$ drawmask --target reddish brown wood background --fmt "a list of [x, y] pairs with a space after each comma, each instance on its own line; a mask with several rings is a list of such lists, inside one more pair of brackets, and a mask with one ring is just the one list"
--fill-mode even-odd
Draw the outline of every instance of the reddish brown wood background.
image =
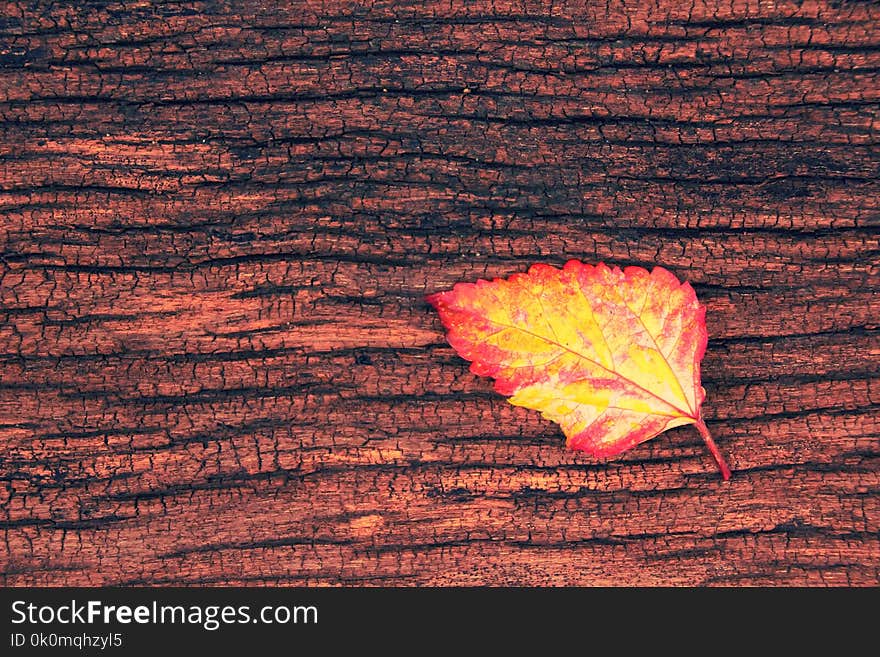
[[[880, 339], [880, 77], [880, 6], [858, 1], [458, 2], [342, 2], [5, 3], [0, 20], [0, 507], [3, 584], [879, 584], [880, 580]], [[423, 296], [455, 282], [520, 272], [535, 260], [560, 264], [570, 257], [621, 264], [662, 264], [692, 283], [708, 307], [709, 349], [704, 364], [707, 419], [736, 473], [725, 485], [693, 428], [674, 430], [610, 463], [566, 451], [557, 427], [499, 397], [452, 352]]]

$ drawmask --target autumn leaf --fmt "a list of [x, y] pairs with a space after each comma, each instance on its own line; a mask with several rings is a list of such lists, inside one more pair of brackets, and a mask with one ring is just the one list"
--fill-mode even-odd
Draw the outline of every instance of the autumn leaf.
[[571, 259], [561, 270], [545, 264], [534, 264], [528, 272], [503, 279], [456, 284], [452, 290], [427, 296], [428, 302], [436, 308], [447, 331], [447, 340], [460, 356], [470, 361], [472, 373], [495, 378], [494, 390], [508, 397], [511, 404], [533, 409], [561, 426], [569, 447], [599, 457], [612, 457], [673, 427], [694, 424], [703, 437], [726, 481], [731, 473], [700, 415], [705, 392], [701, 385], [699, 366], [707, 345], [705, 313], [691, 286], [659, 266], [649, 272], [641, 267], [611, 268], [603, 264], [593, 266]]

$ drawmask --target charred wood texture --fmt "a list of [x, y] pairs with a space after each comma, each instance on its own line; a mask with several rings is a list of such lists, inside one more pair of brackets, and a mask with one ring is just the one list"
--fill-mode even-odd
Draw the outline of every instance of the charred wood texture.
[[[0, 16], [0, 582], [8, 585], [117, 584], [780, 584], [877, 585], [880, 580], [880, 183], [880, 6], [857, 1], [553, 2], [196, 2], [5, 2]], [[500, 398], [454, 354], [424, 296], [463, 280], [508, 275], [536, 262], [562, 263], [570, 258], [619, 264], [662, 265], [691, 282], [708, 308], [709, 348], [703, 365], [707, 421], [735, 472], [724, 484], [694, 428], [675, 429], [607, 463], [565, 450], [558, 427]]]

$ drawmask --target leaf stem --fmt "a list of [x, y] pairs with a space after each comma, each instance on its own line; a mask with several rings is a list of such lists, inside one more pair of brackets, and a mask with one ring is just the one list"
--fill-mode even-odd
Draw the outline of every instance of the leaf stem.
[[717, 464], [724, 481], [730, 480], [731, 472], [720, 450], [714, 441], [701, 415], [695, 424]]

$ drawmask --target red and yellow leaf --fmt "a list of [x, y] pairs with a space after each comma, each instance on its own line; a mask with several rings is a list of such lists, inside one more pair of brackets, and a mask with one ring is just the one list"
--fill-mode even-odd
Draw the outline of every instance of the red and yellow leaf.
[[452, 290], [428, 296], [428, 301], [436, 308], [447, 331], [447, 339], [460, 356], [472, 362], [471, 372], [495, 378], [495, 391], [507, 396], [512, 404], [533, 409], [561, 426], [570, 447], [600, 457], [614, 456], [673, 427], [695, 423], [727, 480], [730, 474], [700, 415], [705, 392], [700, 383], [700, 363], [707, 345], [704, 310], [691, 287], [660, 266], [649, 272], [641, 267], [611, 268], [603, 264], [592, 266], [572, 259], [561, 269], [537, 263], [526, 272], [503, 279], [456, 284]]

